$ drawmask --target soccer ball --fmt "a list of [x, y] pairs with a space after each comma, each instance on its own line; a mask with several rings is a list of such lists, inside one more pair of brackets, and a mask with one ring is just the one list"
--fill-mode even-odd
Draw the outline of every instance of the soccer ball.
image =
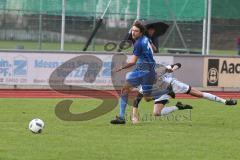
[[43, 128], [44, 128], [44, 123], [41, 119], [37, 118], [36, 118], [32, 120], [31, 120], [29, 124], [29, 130], [33, 133], [41, 133]]

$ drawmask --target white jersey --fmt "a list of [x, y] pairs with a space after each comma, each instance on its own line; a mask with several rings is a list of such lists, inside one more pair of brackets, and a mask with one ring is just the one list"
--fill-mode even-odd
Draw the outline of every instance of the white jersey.
[[[161, 90], [166, 89], [171, 83], [173, 90], [173, 92], [176, 93], [187, 93], [187, 90], [188, 92], [190, 86], [182, 82], [177, 80], [177, 79], [172, 77], [172, 74], [164, 74], [164, 75], [160, 77], [155, 85], [153, 86], [153, 90]], [[157, 99], [155, 99], [155, 103], [157, 101], [166, 100], [170, 98], [172, 98], [168, 95], [166, 94], [161, 96]], [[137, 87], [139, 88], [139, 92], [142, 93], [142, 87], [140, 86], [141, 87]]]

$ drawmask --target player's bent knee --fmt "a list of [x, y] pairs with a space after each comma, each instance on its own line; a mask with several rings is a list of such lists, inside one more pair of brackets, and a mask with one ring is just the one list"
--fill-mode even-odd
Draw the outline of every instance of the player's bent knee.
[[161, 100], [155, 101], [154, 106], [153, 115], [156, 116], [161, 116], [161, 112], [165, 105], [169, 102], [168, 99], [165, 99]]
[[161, 113], [157, 112], [154, 111], [153, 114], [153, 116], [161, 116]]

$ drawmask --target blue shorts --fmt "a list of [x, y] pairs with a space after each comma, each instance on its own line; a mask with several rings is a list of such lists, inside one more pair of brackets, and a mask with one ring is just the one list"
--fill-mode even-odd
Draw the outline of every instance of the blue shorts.
[[155, 71], [148, 71], [136, 70], [132, 70], [134, 71], [130, 72], [126, 75], [126, 79], [128, 83], [134, 87], [137, 87], [141, 85], [143, 90], [143, 94], [151, 94], [153, 85], [156, 81], [156, 76], [157, 76]]

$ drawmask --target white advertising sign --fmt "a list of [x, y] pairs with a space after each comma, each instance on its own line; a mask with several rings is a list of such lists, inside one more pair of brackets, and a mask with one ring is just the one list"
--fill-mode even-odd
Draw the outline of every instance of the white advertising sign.
[[[77, 54], [55, 53], [37, 53], [9, 52], [0, 52], [0, 84], [15, 85], [49, 85], [49, 78], [53, 71], [62, 64], [71, 59], [75, 57], [86, 55], [86, 54]], [[95, 82], [91, 83], [86, 83], [83, 79], [85, 74], [87, 70], [87, 66], [85, 65], [79, 67], [72, 71], [65, 79], [65, 83], [69, 85], [79, 85], [79, 84], [83, 85], [108, 86], [112, 86], [111, 73], [111, 63], [113, 55], [107, 54], [106, 55], [102, 54], [89, 54], [87, 55], [92, 55], [97, 57], [101, 59], [103, 63], [103, 66], [98, 75]], [[171, 56], [154, 57], [158, 63], [169, 64], [173, 63], [173, 57]]]

